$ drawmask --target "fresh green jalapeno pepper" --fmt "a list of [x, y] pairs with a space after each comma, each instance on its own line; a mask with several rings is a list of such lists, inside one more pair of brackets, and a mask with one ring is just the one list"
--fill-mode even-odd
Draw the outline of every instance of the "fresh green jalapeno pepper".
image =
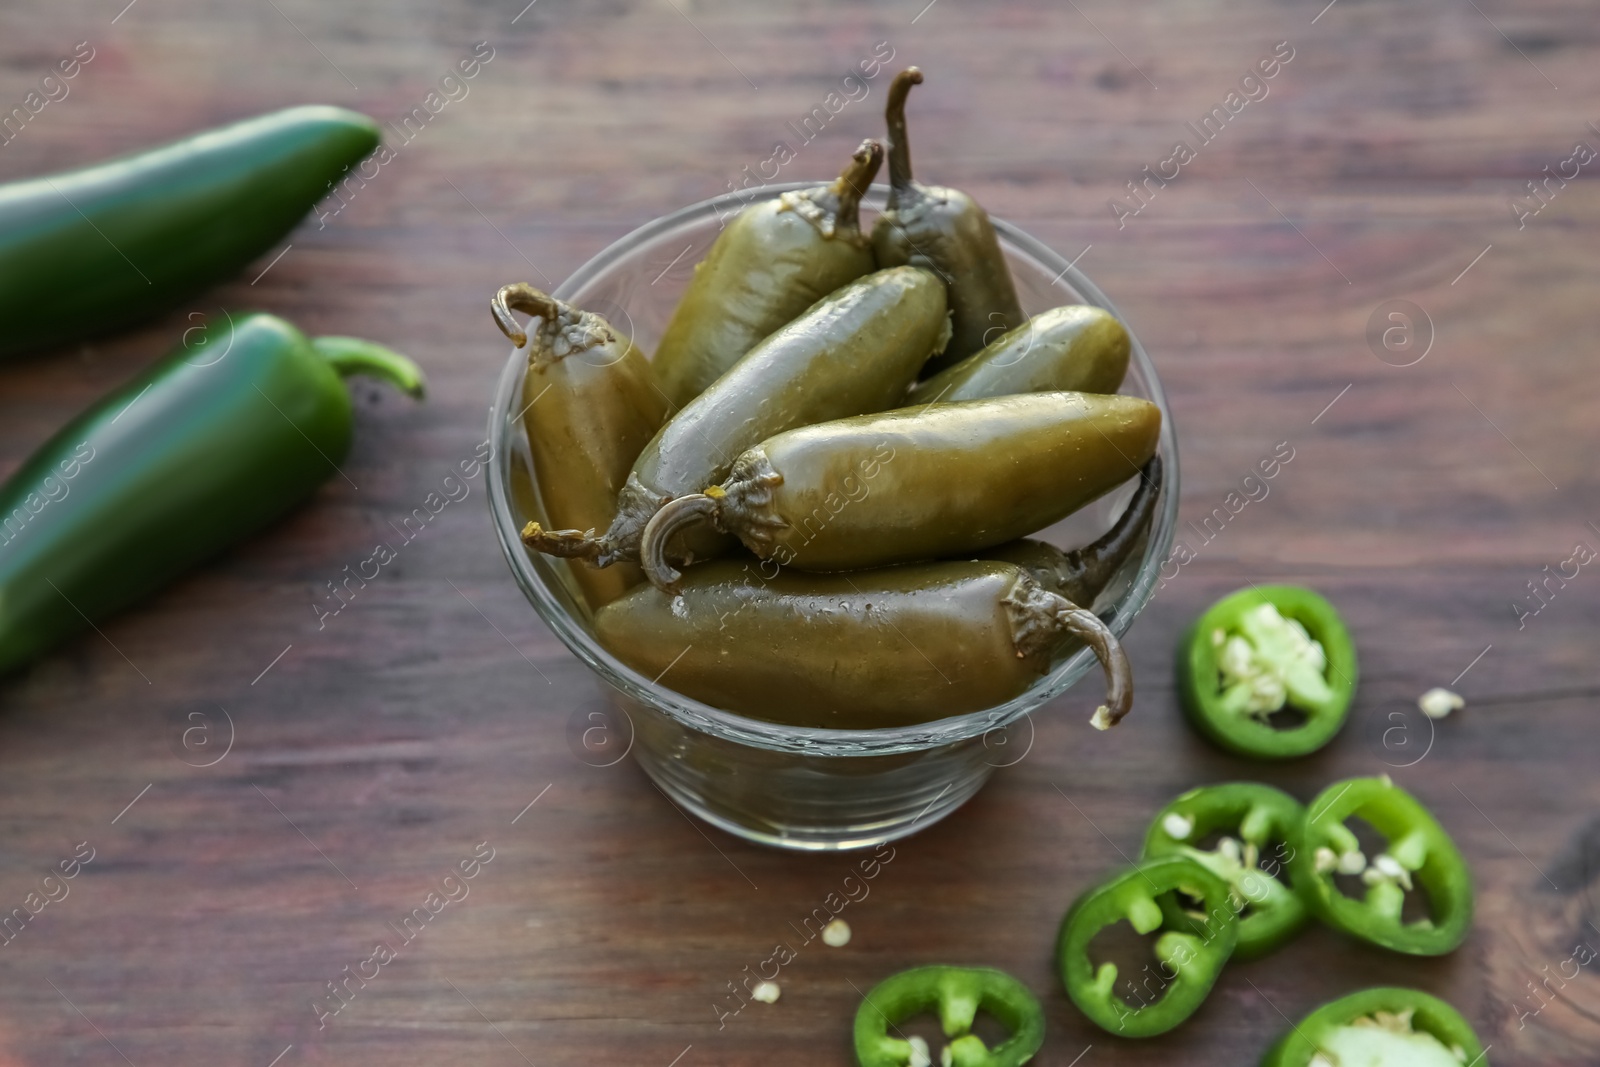
[[657, 347], [654, 366], [665, 390], [676, 406], [685, 405], [766, 337], [834, 290], [875, 270], [870, 242], [859, 229], [859, 202], [879, 169], [883, 152], [881, 144], [870, 139], [862, 143], [839, 178], [830, 184], [785, 193], [741, 211], [721, 234], [695, 272]]
[[[1043, 1043], [1045, 1021], [1042, 1007], [1027, 988], [1010, 975], [996, 969], [934, 965], [908, 970], [880, 982], [866, 995], [856, 1015], [854, 1027], [855, 1051], [859, 1067], [906, 1067], [929, 1052], [925, 1045], [918, 1050], [912, 1040], [889, 1036], [889, 1029], [916, 1015], [936, 1010], [944, 1035], [952, 1039], [940, 1061], [950, 1067], [1017, 1067], [1028, 1062]], [[1011, 1033], [991, 1050], [971, 1030], [980, 1009], [997, 1020]]]
[[[1338, 732], [1346, 717], [1357, 683], [1358, 669], [1354, 645], [1338, 613], [1323, 597], [1301, 586], [1269, 585], [1240, 590], [1217, 602], [1201, 616], [1179, 647], [1179, 684], [1183, 706], [1191, 723], [1213, 742], [1240, 755], [1277, 759], [1304, 755], [1322, 747]], [[1305, 715], [1300, 725], [1277, 729], [1269, 717], [1286, 706]]]
[[423, 388], [422, 374], [408, 359], [370, 342], [341, 337], [308, 339], [287, 321], [255, 313], [173, 352], [80, 415], [42, 446], [0, 489], [0, 673], [34, 659], [65, 638], [156, 591], [179, 575], [284, 514], [335, 473], [352, 437], [352, 406], [341, 377], [352, 374], [376, 375], [419, 397]]
[[1155, 451], [1160, 431], [1160, 409], [1139, 397], [1075, 393], [1034, 393], [901, 409], [805, 426], [783, 432], [738, 455], [724, 484], [662, 505], [646, 528], [640, 554], [646, 573], [659, 588], [672, 589], [680, 574], [666, 559], [674, 537], [687, 529], [708, 524], [735, 535], [758, 557], [804, 570], [850, 570], [980, 551], [1048, 526], [1126, 481]]
[[688, 570], [675, 597], [649, 586], [636, 588], [597, 612], [594, 631], [601, 644], [636, 671], [699, 701], [754, 718], [796, 726], [853, 729], [897, 727], [988, 708], [1022, 694], [1049, 669], [1069, 635], [1093, 648], [1106, 673], [1108, 693], [1091, 722], [1101, 730], [1117, 723], [1132, 706], [1132, 671], [1116, 638], [1095, 615], [1044, 589], [1020, 567], [994, 561], [944, 562], [838, 574], [811, 574], [728, 558]]
[[333, 181], [379, 146], [379, 127], [367, 117], [337, 107], [305, 106], [271, 113], [142, 153], [58, 175], [12, 182], [0, 190], [0, 358], [81, 339], [160, 312], [236, 272], [272, 247], [327, 193]]
[[[720, 482], [742, 451], [773, 435], [795, 427], [887, 408], [895, 403], [930, 354], [941, 349], [949, 337], [943, 285], [930, 273], [910, 266], [879, 271], [843, 286], [762, 341], [717, 381], [666, 422], [643, 450], [619, 495], [617, 517], [601, 536], [586, 530], [547, 530], [533, 522], [522, 532], [525, 544], [552, 555], [586, 559], [596, 566], [637, 559], [645, 524], [666, 501]], [[715, 555], [729, 540], [721, 534], [689, 543], [695, 555]]]
[[[528, 348], [528, 366], [522, 386], [522, 417], [539, 498], [548, 521], [561, 527], [605, 528], [615, 516], [617, 497], [635, 460], [666, 417], [667, 402], [644, 355], [600, 316], [572, 307], [520, 282], [500, 289], [491, 303], [496, 323], [518, 348]], [[644, 579], [637, 566], [622, 565], [608, 569], [573, 567], [572, 573], [591, 608], [607, 603]], [[530, 313], [539, 319], [530, 336], [511, 315], [512, 309]]]
[[1262, 1067], [1488, 1067], [1484, 1049], [1470, 1025], [1447, 1003], [1422, 991], [1382, 986], [1351, 994], [1317, 1009], [1293, 1027], [1264, 1057]]
[[1158, 454], [1146, 461], [1138, 485], [1126, 508], [1107, 532], [1090, 544], [1065, 552], [1049, 543], [1033, 539], [1021, 539], [983, 551], [982, 558], [1016, 564], [1025, 569], [1048, 590], [1059, 594], [1076, 604], [1091, 608], [1148, 530], [1153, 517], [1163, 478], [1163, 462]]
[[907, 406], [936, 402], [954, 402], [1009, 394], [1060, 391], [1115, 394], [1124, 379], [1130, 355], [1130, 338], [1124, 325], [1102, 308], [1085, 305], [1069, 305], [1046, 311], [997, 338], [980, 351], [915, 385], [905, 401]]
[[[1235, 948], [1239, 924], [1230, 902], [1228, 886], [1211, 871], [1180, 855], [1148, 859], [1081, 895], [1068, 911], [1060, 928], [1057, 957], [1063, 984], [1074, 1004], [1092, 1021], [1108, 1031], [1126, 1037], [1148, 1037], [1167, 1032], [1187, 1019], [1203, 1002]], [[1089, 955], [1090, 942], [1101, 931], [1125, 919], [1141, 935], [1162, 931], [1153, 948], [1160, 965], [1156, 971], [1126, 979], [1127, 989], [1140, 1004], [1134, 1008], [1118, 990], [1119, 968], [1109, 961], [1096, 968]], [[1168, 928], [1168, 919], [1159, 899], [1176, 892], [1199, 901], [1207, 921], [1203, 933]]]
[[[1451, 838], [1422, 804], [1384, 777], [1351, 779], [1331, 785], [1310, 804], [1292, 847], [1291, 878], [1313, 913], [1332, 927], [1357, 938], [1404, 954], [1428, 956], [1445, 954], [1460, 946], [1471, 928], [1474, 894], [1469, 870]], [[1388, 839], [1383, 852], [1368, 858], [1345, 820], [1359, 817]], [[1427, 896], [1429, 916], [1409, 921], [1404, 916], [1405, 895], [1417, 885]], [[1346, 895], [1335, 880], [1337, 875], [1358, 876], [1365, 889], [1361, 899]]]
[[[1235, 956], [1240, 959], [1257, 958], [1279, 948], [1302, 929], [1311, 916], [1292, 886], [1276, 877], [1285, 874], [1305, 808], [1293, 797], [1267, 785], [1251, 782], [1236, 782], [1203, 787], [1184, 793], [1158, 812], [1147, 833], [1143, 853], [1146, 858], [1180, 854], [1202, 865], [1228, 883], [1232, 908], [1240, 918]], [[1170, 924], [1177, 924], [1190, 917], [1182, 903], [1166, 897], [1162, 903]], [[1200, 848], [1209, 836], [1222, 834], [1213, 848]]]
[[905, 117], [905, 103], [911, 87], [924, 81], [922, 73], [913, 66], [899, 73], [889, 88], [886, 107], [890, 188], [887, 204], [873, 228], [872, 244], [880, 268], [907, 264], [933, 269], [948, 285], [953, 337], [943, 353], [930, 363], [928, 370], [935, 373], [968, 357], [1025, 322], [1011, 275], [988, 214], [968, 194], [948, 187], [923, 185], [913, 179]]

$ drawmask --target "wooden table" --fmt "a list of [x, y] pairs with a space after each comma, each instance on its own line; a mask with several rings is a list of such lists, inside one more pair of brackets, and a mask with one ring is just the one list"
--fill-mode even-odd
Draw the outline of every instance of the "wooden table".
[[[1459, 1005], [1505, 1065], [1589, 1065], [1600, 1047], [1600, 973], [1568, 962], [1579, 944], [1599, 948], [1600, 800], [1594, 707], [1600, 576], [1553, 580], [1537, 615], [1528, 590], [1583, 546], [1597, 546], [1593, 248], [1600, 222], [1591, 173], [1510, 206], [1581, 142], [1600, 148], [1600, 40], [1583, 3], [1270, 4], [851, 4], [612, 3], [308, 4], [27, 0], [0, 12], [0, 104], [9, 109], [80, 40], [95, 57], [0, 153], [0, 177], [42, 174], [290, 103], [327, 100], [398, 121], [482, 40], [493, 58], [347, 205], [205, 298], [127, 335], [0, 370], [0, 473], [7, 473], [70, 415], [176, 343], [191, 311], [264, 307], [318, 332], [361, 333], [402, 347], [430, 374], [425, 405], [361, 384], [354, 455], [310, 507], [0, 687], [0, 908], [19, 907], [57, 862], [93, 852], [62, 898], [0, 947], [0, 1064], [799, 1064], [849, 1062], [849, 1024], [863, 989], [896, 969], [929, 961], [1003, 966], [1040, 992], [1050, 1020], [1042, 1064], [1246, 1064], [1314, 1005], [1372, 983], [1417, 984]], [[959, 186], [1072, 257], [1114, 298], [1159, 364], [1181, 431], [1186, 562], [1160, 592], [1129, 639], [1141, 699], [1127, 726], [1106, 736], [1089, 729], [1090, 685], [1041, 715], [1031, 750], [958, 814], [895, 848], [866, 898], [848, 906], [849, 947], [803, 946], [781, 976], [782, 1000], [718, 1019], [734, 986], [837, 889], [858, 858], [782, 855], [705, 828], [670, 806], [630, 762], [595, 768], [569, 735], [598, 697], [588, 674], [538, 621], [511, 582], [489, 529], [481, 477], [346, 608], [319, 627], [313, 604], [482, 440], [489, 394], [505, 353], [484, 304], [504, 280], [556, 281], [640, 222], [725, 189], [785, 139], [798, 149], [782, 177], [822, 177], [880, 122], [882, 74], [802, 147], [792, 128], [876, 50], [929, 72], [913, 103], [919, 175]], [[1151, 811], [1197, 783], [1256, 776], [1308, 797], [1334, 778], [1386, 772], [1434, 808], [1478, 877], [1478, 920], [1468, 944], [1444, 960], [1399, 959], [1313, 930], [1277, 956], [1229, 969], [1200, 1015], [1173, 1035], [1136, 1045], [1098, 1032], [1059, 993], [1049, 948], [1069, 900], [1136, 850]], [[1175, 640], [1205, 604], [1250, 579], [1311, 582], [1335, 600], [1355, 631], [1365, 674], [1348, 729], [1317, 757], [1267, 768], [1216, 753], [1179, 722], [1169, 668]], [[328, 994], [475, 849], [493, 860], [333, 1016]], [[1206, 541], [1197, 527], [1281, 441], [1294, 454], [1269, 489]], [[1368, 345], [1394, 299], [1423, 308], [1411, 349]], [[1135, 214], [1127, 185], [1162, 167], [1180, 137], [1198, 150]], [[1234, 115], [1225, 98], [1280, 41], [1292, 58]], [[1469, 707], [1430, 730], [1413, 701], [1435, 684], [1463, 692]], [[1216, 106], [1229, 120], [1208, 144], [1187, 130]]]

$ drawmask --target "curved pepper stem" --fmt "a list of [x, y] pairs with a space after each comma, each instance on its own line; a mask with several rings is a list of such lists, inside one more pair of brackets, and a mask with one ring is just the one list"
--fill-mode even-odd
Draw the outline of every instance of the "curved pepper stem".
[[1079, 575], [1083, 589], [1099, 591], [1108, 585], [1112, 575], [1124, 562], [1151, 519], [1155, 503], [1160, 493], [1164, 472], [1163, 463], [1159, 455], [1153, 455], [1141, 470], [1141, 481], [1128, 505], [1110, 529], [1096, 541], [1066, 554]]
[[408, 358], [384, 346], [359, 338], [340, 336], [325, 336], [311, 339], [310, 344], [341, 378], [359, 374], [377, 378], [388, 382], [412, 397], [421, 399], [425, 392], [425, 378], [420, 368]]
[[519, 534], [524, 544], [545, 554], [562, 558], [581, 559], [601, 567], [601, 557], [606, 554], [607, 544], [603, 536], [597, 536], [595, 530], [580, 531], [575, 529], [559, 530], [546, 530], [537, 522], [529, 521]]
[[910, 186], [913, 177], [906, 126], [905, 111], [906, 100], [912, 86], [923, 83], [923, 75], [919, 68], [911, 66], [896, 75], [888, 91], [885, 116], [889, 139], [888, 155], [890, 184], [896, 191]]
[[1053, 607], [1055, 618], [1063, 629], [1082, 640], [1090, 647], [1101, 664], [1106, 675], [1107, 691], [1105, 702], [1097, 708], [1090, 722], [1096, 729], [1105, 730], [1117, 724], [1131, 710], [1133, 695], [1133, 680], [1131, 666], [1119, 641], [1099, 617], [1058, 594], [1047, 593]]
[[682, 572], [667, 559], [667, 549], [676, 536], [685, 529], [708, 522], [720, 530], [721, 495], [702, 493], [682, 496], [667, 502], [654, 514], [644, 528], [640, 550], [640, 563], [651, 583], [667, 593], [676, 595]]
[[884, 152], [883, 144], [873, 139], [864, 139], [840, 175], [832, 184], [832, 191], [838, 199], [838, 223], [847, 228], [859, 228], [859, 208], [860, 202], [880, 168]]
[[548, 321], [553, 321], [560, 313], [561, 303], [547, 294], [526, 283], [514, 283], [502, 286], [491, 300], [491, 309], [496, 325], [520, 349], [527, 344], [527, 333], [511, 314], [513, 310], [530, 314]]

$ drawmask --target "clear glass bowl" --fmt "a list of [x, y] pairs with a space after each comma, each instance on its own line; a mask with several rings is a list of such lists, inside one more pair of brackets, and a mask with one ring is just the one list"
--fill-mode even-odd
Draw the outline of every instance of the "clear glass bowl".
[[[1084, 647], [1061, 660], [1025, 694], [990, 709], [903, 728], [852, 731], [775, 725], [719, 710], [652, 682], [615, 658], [595, 640], [589, 613], [570, 575], [571, 563], [525, 549], [518, 534], [528, 520], [544, 521], [519, 415], [525, 357], [513, 349], [498, 385], [488, 425], [495, 448], [487, 473], [492, 521], [514, 577], [536, 611], [577, 657], [594, 672], [630, 728], [631, 752], [668, 797], [715, 826], [752, 841], [801, 850], [864, 848], [905, 836], [946, 816], [977, 792], [995, 768], [1007, 727], [1060, 695], [1087, 673], [1101, 686], [1097, 661]], [[694, 269], [724, 225], [750, 198], [733, 192], [677, 211], [634, 230], [583, 265], [555, 291], [554, 296], [603, 316], [650, 354]], [[1173, 539], [1180, 479], [1171, 416], [1154, 368], [1136, 337], [1123, 392], [1151, 399], [1163, 412], [1160, 447], [1166, 472], [1154, 520], [1141, 555], [1131, 559], [1094, 605], [1120, 637], [1147, 603]], [[1013, 225], [993, 220], [1028, 315], [1064, 304], [1086, 303], [1117, 311], [1099, 290], [1064, 258]], [[1132, 481], [1037, 536], [1067, 549], [1088, 542], [1108, 528], [1133, 493]], [[864, 204], [864, 229], [883, 205], [887, 187], [874, 186]], [[815, 183], [764, 186], [762, 198]]]

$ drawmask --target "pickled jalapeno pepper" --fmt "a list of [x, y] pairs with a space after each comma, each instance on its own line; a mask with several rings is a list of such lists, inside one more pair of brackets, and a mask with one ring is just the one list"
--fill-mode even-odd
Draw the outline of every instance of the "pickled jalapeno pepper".
[[1021, 539], [981, 552], [982, 558], [1013, 563], [1024, 568], [1047, 589], [1085, 607], [1091, 607], [1130, 555], [1151, 524], [1162, 484], [1164, 467], [1160, 455], [1151, 457], [1142, 470], [1139, 484], [1125, 509], [1108, 531], [1090, 544], [1065, 552], [1049, 543], [1029, 538]]
[[863, 141], [840, 177], [833, 183], [785, 193], [741, 211], [715, 241], [705, 259], [698, 266], [656, 349], [655, 370], [673, 404], [681, 407], [706, 388], [759, 342], [837, 288], [875, 269], [870, 242], [859, 228], [859, 202], [878, 171], [884, 150], [878, 141]]
[[[942, 349], [949, 335], [944, 288], [932, 274], [914, 267], [898, 267], [872, 273], [841, 288], [768, 337], [661, 427], [639, 457], [619, 495], [616, 517], [601, 535], [590, 529], [545, 530], [539, 523], [529, 523], [522, 534], [525, 544], [552, 555], [584, 559], [599, 567], [637, 559], [645, 525], [663, 503], [722, 481], [740, 453], [770, 436], [795, 427], [889, 408], [898, 401], [928, 356]], [[726, 535], [711, 534], [689, 544], [695, 555], [714, 554], [729, 543]]]
[[914, 385], [905, 402], [907, 406], [936, 402], [951, 402], [1018, 393], [1060, 391], [1116, 393], [1125, 376], [1130, 354], [1130, 338], [1124, 325], [1104, 309], [1086, 305], [1070, 305], [1048, 310], [1000, 336], [977, 353]]
[[664, 505], [646, 527], [641, 554], [647, 576], [660, 588], [671, 589], [679, 573], [667, 560], [675, 535], [705, 524], [736, 535], [757, 557], [808, 571], [850, 570], [980, 551], [1050, 525], [1126, 481], [1155, 452], [1160, 428], [1160, 409], [1142, 398], [1074, 393], [1035, 393], [895, 410], [802, 427], [773, 436], [737, 457], [726, 482], [703, 493], [682, 496]]
[[948, 286], [953, 329], [952, 340], [942, 355], [930, 364], [929, 371], [938, 371], [971, 355], [1025, 322], [1010, 272], [987, 212], [968, 195], [953, 188], [923, 185], [913, 179], [904, 107], [911, 87], [924, 81], [921, 71], [912, 66], [898, 74], [889, 88], [886, 106], [890, 191], [887, 203], [872, 232], [872, 243], [879, 268], [905, 264], [928, 267], [940, 276]]
[[1069, 636], [1091, 647], [1107, 673], [1108, 695], [1090, 721], [1101, 730], [1116, 724], [1132, 706], [1132, 671], [1117, 639], [1096, 615], [1045, 589], [1020, 567], [994, 561], [951, 561], [836, 574], [811, 574], [728, 558], [693, 568], [682, 577], [677, 596], [643, 585], [599, 610], [594, 629], [601, 644], [636, 671], [696, 700], [754, 718], [795, 726], [858, 729], [897, 727], [985, 709], [1020, 695], [1048, 671]]
[[[561, 302], [522, 282], [500, 288], [490, 305], [497, 325], [527, 356], [528, 366], [523, 380], [521, 410], [540, 502], [549, 521], [562, 527], [605, 528], [615, 516], [617, 497], [636, 458], [665, 419], [667, 404], [649, 363], [638, 349], [601, 317]], [[575, 566], [572, 573], [591, 608], [607, 603], [644, 579], [637, 567], [626, 565], [607, 570]], [[536, 317], [526, 332], [510, 313], [515, 309]]]

